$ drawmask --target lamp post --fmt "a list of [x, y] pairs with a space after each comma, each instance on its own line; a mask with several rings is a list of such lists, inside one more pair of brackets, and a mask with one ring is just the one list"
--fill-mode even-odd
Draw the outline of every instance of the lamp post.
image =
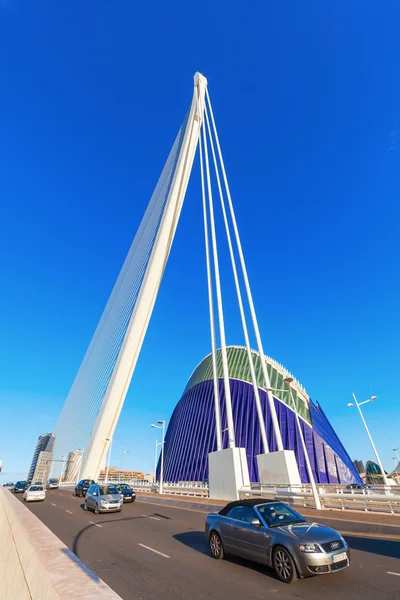
[[123, 454], [128, 453], [129, 451], [128, 449], [124, 449], [124, 447], [121, 447], [120, 465], [120, 470], [119, 468], [120, 476], [120, 481], [122, 477], [122, 464]]
[[82, 467], [83, 459], [84, 448], [78, 448], [76, 452], [79, 452], [80, 454], [80, 461], [78, 473], [77, 482], [79, 482], [80, 478], [81, 471]]
[[110, 462], [112, 447], [112, 439], [108, 438], [104, 441], [108, 442], [109, 441], [110, 443], [107, 461], [105, 479], [105, 483], [108, 483], [108, 478]]
[[157, 457], [158, 447], [163, 445], [162, 444], [162, 443], [156, 440], [155, 449], [155, 455], [154, 472], [154, 483], [156, 483], [156, 475], [157, 461]]
[[64, 474], [65, 464], [67, 456], [66, 454], [60, 456], [60, 460], [63, 460], [63, 464], [60, 479], [60, 484], [64, 479]]
[[396, 456], [398, 461], [400, 462], [400, 456], [397, 448], [393, 448], [393, 452], [395, 452]]
[[290, 397], [292, 405], [301, 442], [305, 459], [307, 471], [313, 495], [315, 506], [315, 508], [319, 510], [321, 509], [321, 505], [319, 496], [311, 466], [308, 453], [305, 442], [304, 436], [302, 431], [299, 417], [293, 394], [291, 385], [294, 380], [292, 377], [287, 377], [282, 381], [288, 385], [288, 389], [280, 390], [270, 390], [273, 391], [282, 391], [289, 392]]
[[162, 431], [161, 454], [160, 482], [159, 491], [160, 494], [163, 494], [163, 482], [164, 460], [164, 456], [165, 434], [165, 420], [159, 420], [156, 425], [155, 423], [150, 426], [154, 428], [161, 429]]
[[358, 403], [357, 399], [353, 391], [352, 393], [353, 398], [355, 403], [348, 403], [347, 406], [349, 407], [356, 406], [358, 410], [363, 423], [365, 427], [366, 431], [374, 452], [378, 464], [380, 468], [383, 479], [384, 485], [388, 487], [389, 484], [379, 456], [376, 448], [370, 433], [366, 422], [360, 407], [364, 404], [374, 401], [378, 397], [372, 396], [366, 400], [360, 403]]

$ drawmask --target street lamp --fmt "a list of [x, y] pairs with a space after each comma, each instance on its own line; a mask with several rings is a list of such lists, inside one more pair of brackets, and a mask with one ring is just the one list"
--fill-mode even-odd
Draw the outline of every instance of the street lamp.
[[154, 473], [154, 483], [156, 483], [156, 477], [157, 459], [158, 447], [163, 445], [162, 444], [162, 443], [156, 440], [155, 449], [155, 456]]
[[64, 479], [64, 474], [65, 464], [67, 456], [66, 454], [60, 456], [60, 460], [63, 460], [63, 464], [61, 473], [60, 478], [60, 484]]
[[108, 455], [106, 469], [105, 479], [105, 483], [108, 483], [108, 477], [110, 462], [112, 447], [112, 438], [106, 438], [105, 442], [110, 442], [109, 450]]
[[82, 468], [83, 458], [84, 448], [77, 448], [76, 452], [79, 452], [80, 454], [80, 461], [77, 480], [79, 483], [80, 477], [80, 476]]
[[155, 424], [151, 424], [152, 429], [153, 428], [162, 429], [161, 456], [160, 480], [159, 493], [162, 494], [163, 492], [163, 486], [164, 464], [164, 456], [165, 434], [165, 420], [160, 420]]
[[393, 448], [393, 452], [395, 452], [396, 456], [398, 461], [400, 462], [400, 458], [399, 453], [397, 448]]
[[273, 391], [280, 391], [289, 392], [290, 397], [294, 413], [295, 413], [296, 422], [302, 446], [306, 464], [306, 467], [313, 495], [315, 506], [316, 509], [321, 510], [321, 505], [319, 495], [316, 486], [313, 472], [311, 466], [307, 449], [304, 438], [303, 432], [301, 427], [300, 420], [294, 398], [291, 385], [294, 380], [292, 377], [287, 377], [283, 379], [284, 383], [288, 385], [288, 389], [278, 390], [270, 390]]
[[128, 449], [124, 449], [124, 447], [121, 447], [120, 465], [120, 470], [119, 468], [120, 474], [120, 480], [122, 477], [122, 464], [123, 454], [128, 453], [129, 451]]
[[364, 404], [374, 401], [378, 397], [372, 396], [366, 400], [360, 403], [358, 403], [357, 399], [353, 391], [352, 394], [355, 403], [348, 403], [347, 406], [349, 407], [356, 406], [358, 410], [364, 425], [375, 455], [382, 474], [384, 485], [388, 487], [389, 485], [387, 478], [380, 459], [377, 450], [373, 441], [366, 422], [360, 407]]

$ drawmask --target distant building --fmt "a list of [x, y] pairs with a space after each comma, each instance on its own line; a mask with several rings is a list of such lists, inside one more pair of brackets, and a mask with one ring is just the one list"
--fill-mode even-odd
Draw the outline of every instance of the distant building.
[[46, 483], [48, 478], [51, 467], [53, 456], [53, 452], [40, 451], [37, 459], [35, 469], [32, 475], [31, 481], [34, 483], [38, 481], [42, 482], [43, 484]]
[[[132, 481], [137, 480], [144, 480], [145, 477], [143, 472], [123, 470], [122, 471], [114, 467], [110, 467], [108, 471], [108, 481], [113, 481], [128, 480]], [[99, 479], [104, 479], [106, 475], [106, 469], [102, 469], [100, 473]]]
[[69, 452], [65, 468], [64, 474], [61, 480], [68, 482], [77, 482], [78, 480], [80, 468], [82, 460], [82, 452], [78, 451], [73, 452]]
[[[46, 433], [39, 436], [36, 446], [31, 465], [28, 475], [28, 480], [32, 481], [39, 480], [43, 481], [40, 477], [35, 479], [35, 473], [39, 459], [40, 457], [40, 472], [45, 472], [44, 465], [47, 464], [46, 461], [50, 460], [50, 461], [45, 479], [46, 479], [50, 469], [55, 441], [55, 435], [52, 433]], [[39, 457], [42, 452], [47, 455], [51, 454], [51, 457], [45, 456]]]
[[365, 475], [366, 471], [365, 467], [363, 462], [359, 460], [354, 460], [353, 463], [357, 471], [360, 475], [360, 476]]
[[[372, 461], [368, 461], [366, 465], [366, 483], [373, 485], [376, 484], [384, 484], [382, 472], [378, 464]], [[389, 475], [385, 470], [385, 474], [388, 481], [389, 485], [396, 485], [396, 480], [393, 475]]]

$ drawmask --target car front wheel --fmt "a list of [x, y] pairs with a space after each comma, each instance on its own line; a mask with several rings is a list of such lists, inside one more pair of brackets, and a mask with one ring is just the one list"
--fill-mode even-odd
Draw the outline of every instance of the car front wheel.
[[97, 516], [99, 513], [99, 508], [97, 502], [95, 505], [94, 512]]
[[274, 551], [273, 560], [273, 565], [275, 572], [278, 577], [282, 582], [290, 584], [297, 580], [297, 574], [296, 567], [292, 558], [290, 554], [286, 549], [279, 545]]
[[222, 559], [224, 556], [224, 551], [222, 541], [218, 533], [214, 531], [213, 531], [210, 536], [209, 541], [210, 551], [214, 559]]

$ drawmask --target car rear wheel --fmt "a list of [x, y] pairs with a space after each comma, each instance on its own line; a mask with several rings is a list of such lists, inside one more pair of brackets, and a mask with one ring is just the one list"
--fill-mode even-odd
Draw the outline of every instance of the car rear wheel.
[[224, 551], [222, 541], [218, 533], [214, 531], [210, 534], [210, 535], [209, 541], [210, 551], [213, 558], [218, 559], [222, 559], [224, 556]]
[[275, 572], [278, 577], [282, 582], [290, 584], [297, 580], [297, 572], [296, 567], [292, 558], [289, 552], [284, 548], [282, 546], [278, 546], [274, 551], [273, 560], [273, 565]]

